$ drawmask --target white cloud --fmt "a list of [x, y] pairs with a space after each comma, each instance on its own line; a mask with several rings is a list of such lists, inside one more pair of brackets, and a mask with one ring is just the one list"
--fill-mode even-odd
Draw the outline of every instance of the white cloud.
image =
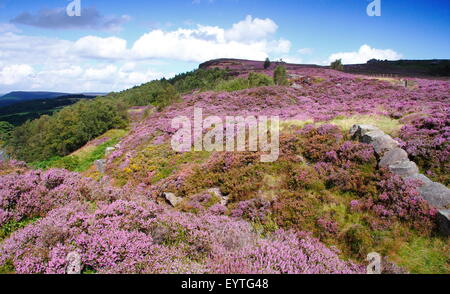
[[116, 91], [169, 75], [156, 69], [167, 59], [172, 61], [201, 62], [217, 58], [237, 58], [263, 60], [269, 56], [290, 56], [291, 42], [285, 39], [277, 39], [273, 37], [279, 27], [273, 20], [254, 18], [248, 15], [244, 20], [235, 24], [229, 29], [213, 26], [198, 25], [194, 28], [166, 31], [155, 29], [143, 35], [133, 44], [128, 45], [127, 40], [113, 36], [103, 37], [88, 35], [74, 41], [55, 38], [23, 35], [12, 26], [0, 24], [0, 92], [16, 90], [48, 90], [74, 92], [97, 91]]
[[8, 85], [12, 85], [17, 83], [27, 77], [31, 76], [33, 73], [33, 69], [31, 66], [24, 64], [17, 64], [15, 65], [7, 66], [0, 70], [0, 84]]
[[272, 20], [267, 18], [265, 19], [253, 18], [249, 14], [244, 20], [237, 23], [233, 25], [231, 29], [225, 31], [225, 35], [226, 39], [231, 41], [250, 42], [255, 40], [259, 40], [264, 39], [275, 33], [278, 29], [278, 25]]
[[80, 56], [84, 57], [93, 58], [118, 59], [125, 58], [127, 53], [127, 42], [126, 40], [115, 37], [102, 38], [94, 36], [86, 36], [76, 41], [72, 48], [73, 51]]
[[369, 59], [392, 60], [397, 60], [402, 58], [402, 55], [390, 49], [378, 49], [372, 48], [368, 45], [364, 45], [356, 52], [347, 52], [335, 53], [330, 56], [328, 61], [331, 62], [341, 58], [344, 64], [357, 64], [366, 63]]
[[159, 30], [154, 30], [144, 35], [134, 43], [131, 54], [136, 58], [164, 58], [187, 61], [202, 62], [216, 58], [238, 58], [262, 60], [271, 54], [288, 53], [291, 47], [291, 42], [283, 39], [273, 40], [268, 38], [271, 34], [275, 33], [278, 27], [272, 20], [268, 19], [264, 20], [248, 16], [245, 20], [234, 25], [229, 31], [219, 27], [205, 26], [198, 25], [196, 29], [178, 29], [174, 31], [166, 32]]

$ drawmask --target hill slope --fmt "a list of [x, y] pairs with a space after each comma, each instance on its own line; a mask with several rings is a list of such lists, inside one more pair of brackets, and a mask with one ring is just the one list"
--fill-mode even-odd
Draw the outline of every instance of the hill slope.
[[[293, 66], [288, 71], [289, 80], [281, 86], [267, 85], [267, 79], [248, 74], [256, 72], [273, 77], [273, 68], [260, 70], [257, 62], [240, 60], [239, 64], [210, 63], [195, 73], [180, 75], [173, 80], [153, 82], [107, 97], [108, 101], [133, 102], [143, 105], [128, 111], [141, 113], [129, 127], [129, 132], [122, 131], [110, 142], [101, 137], [72, 155], [102, 160], [88, 170], [72, 168], [83, 172], [74, 173], [59, 169], [36, 171], [14, 161], [1, 164], [0, 193], [7, 200], [0, 203], [0, 271], [23, 273], [60, 273], [65, 271], [65, 257], [69, 252], [78, 251], [83, 261], [83, 273], [363, 273], [368, 252], [377, 252], [383, 256], [383, 271], [390, 273], [450, 273], [448, 238], [438, 235], [436, 211], [418, 195], [419, 182], [397, 176], [380, 166], [374, 146], [353, 140], [348, 129], [354, 124], [373, 124], [400, 141], [400, 147], [409, 153], [412, 160], [434, 180], [449, 185], [448, 136], [449, 82], [415, 79], [413, 86], [405, 88], [394, 79], [378, 80], [313, 66]], [[223, 119], [227, 116], [278, 116], [281, 122], [278, 161], [260, 162], [264, 151], [225, 152], [213, 150], [178, 152], [171, 147], [172, 139], [177, 130], [172, 123], [173, 118], [193, 118], [195, 108], [203, 108], [203, 118], [210, 116]], [[229, 67], [229, 71], [207, 70], [216, 65]], [[173, 89], [179, 96], [172, 100]], [[114, 145], [107, 153], [104, 147]], [[253, 79], [265, 82], [252, 84]]]

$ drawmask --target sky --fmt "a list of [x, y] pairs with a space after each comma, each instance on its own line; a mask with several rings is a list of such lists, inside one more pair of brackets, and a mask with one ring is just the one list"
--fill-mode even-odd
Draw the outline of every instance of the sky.
[[163, 1], [111, 0], [0, 0], [0, 93], [15, 91], [56, 91], [76, 93], [120, 91], [153, 80], [196, 69], [201, 62], [217, 58], [240, 58], [256, 60], [264, 60], [267, 56], [272, 60], [282, 59], [288, 62], [327, 65], [332, 61], [341, 58], [345, 64], [364, 63], [373, 58], [385, 60], [412, 59], [450, 59], [450, 1], [446, 0], [224, 0], [167, 0]]

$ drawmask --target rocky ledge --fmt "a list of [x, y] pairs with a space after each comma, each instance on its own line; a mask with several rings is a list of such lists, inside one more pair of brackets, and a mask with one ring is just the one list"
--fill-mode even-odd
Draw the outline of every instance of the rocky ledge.
[[406, 151], [399, 147], [399, 143], [376, 127], [369, 125], [354, 125], [350, 131], [350, 135], [355, 140], [372, 145], [378, 157], [380, 168], [388, 168], [394, 174], [406, 178], [419, 180], [422, 184], [419, 188], [419, 193], [429, 204], [437, 209], [439, 213], [438, 218], [438, 224], [440, 232], [447, 237], [450, 235], [450, 189], [439, 183], [434, 182], [424, 175], [420, 174], [418, 166], [414, 162], [410, 160]]

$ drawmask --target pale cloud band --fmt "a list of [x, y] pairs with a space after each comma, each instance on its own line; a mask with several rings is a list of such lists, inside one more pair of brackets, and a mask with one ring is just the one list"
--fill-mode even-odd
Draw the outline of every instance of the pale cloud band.
[[398, 53], [391, 49], [384, 49], [386, 50], [372, 48], [368, 45], [362, 45], [358, 51], [354, 52], [344, 52], [332, 54], [329, 58], [329, 63], [338, 59], [342, 59], [343, 64], [360, 64], [365, 63], [371, 59], [388, 60], [397, 60], [402, 58], [402, 55]]
[[[160, 61], [198, 63], [217, 58], [237, 58], [257, 60], [263, 60], [267, 57], [282, 57], [286, 62], [301, 63], [303, 58], [290, 55], [292, 45], [289, 40], [275, 37], [279, 26], [271, 19], [261, 19], [248, 16], [243, 20], [236, 23], [228, 29], [215, 26], [198, 25], [194, 28], [181, 28], [170, 31], [155, 29], [143, 35], [130, 45], [125, 39], [113, 36], [103, 37], [89, 35], [74, 41], [53, 38], [23, 35], [15, 26], [0, 24], [0, 90], [51, 90], [81, 92], [86, 91], [114, 91], [121, 90], [158, 78], [170, 76], [174, 73], [154, 69], [153, 65]], [[380, 50], [364, 45], [356, 52], [345, 52], [332, 54], [328, 59], [331, 61], [342, 57], [344, 63], [362, 63], [372, 58], [383, 59], [399, 59], [401, 55], [392, 50]], [[296, 51], [300, 54], [307, 55], [312, 53], [312, 49], [304, 48]]]

